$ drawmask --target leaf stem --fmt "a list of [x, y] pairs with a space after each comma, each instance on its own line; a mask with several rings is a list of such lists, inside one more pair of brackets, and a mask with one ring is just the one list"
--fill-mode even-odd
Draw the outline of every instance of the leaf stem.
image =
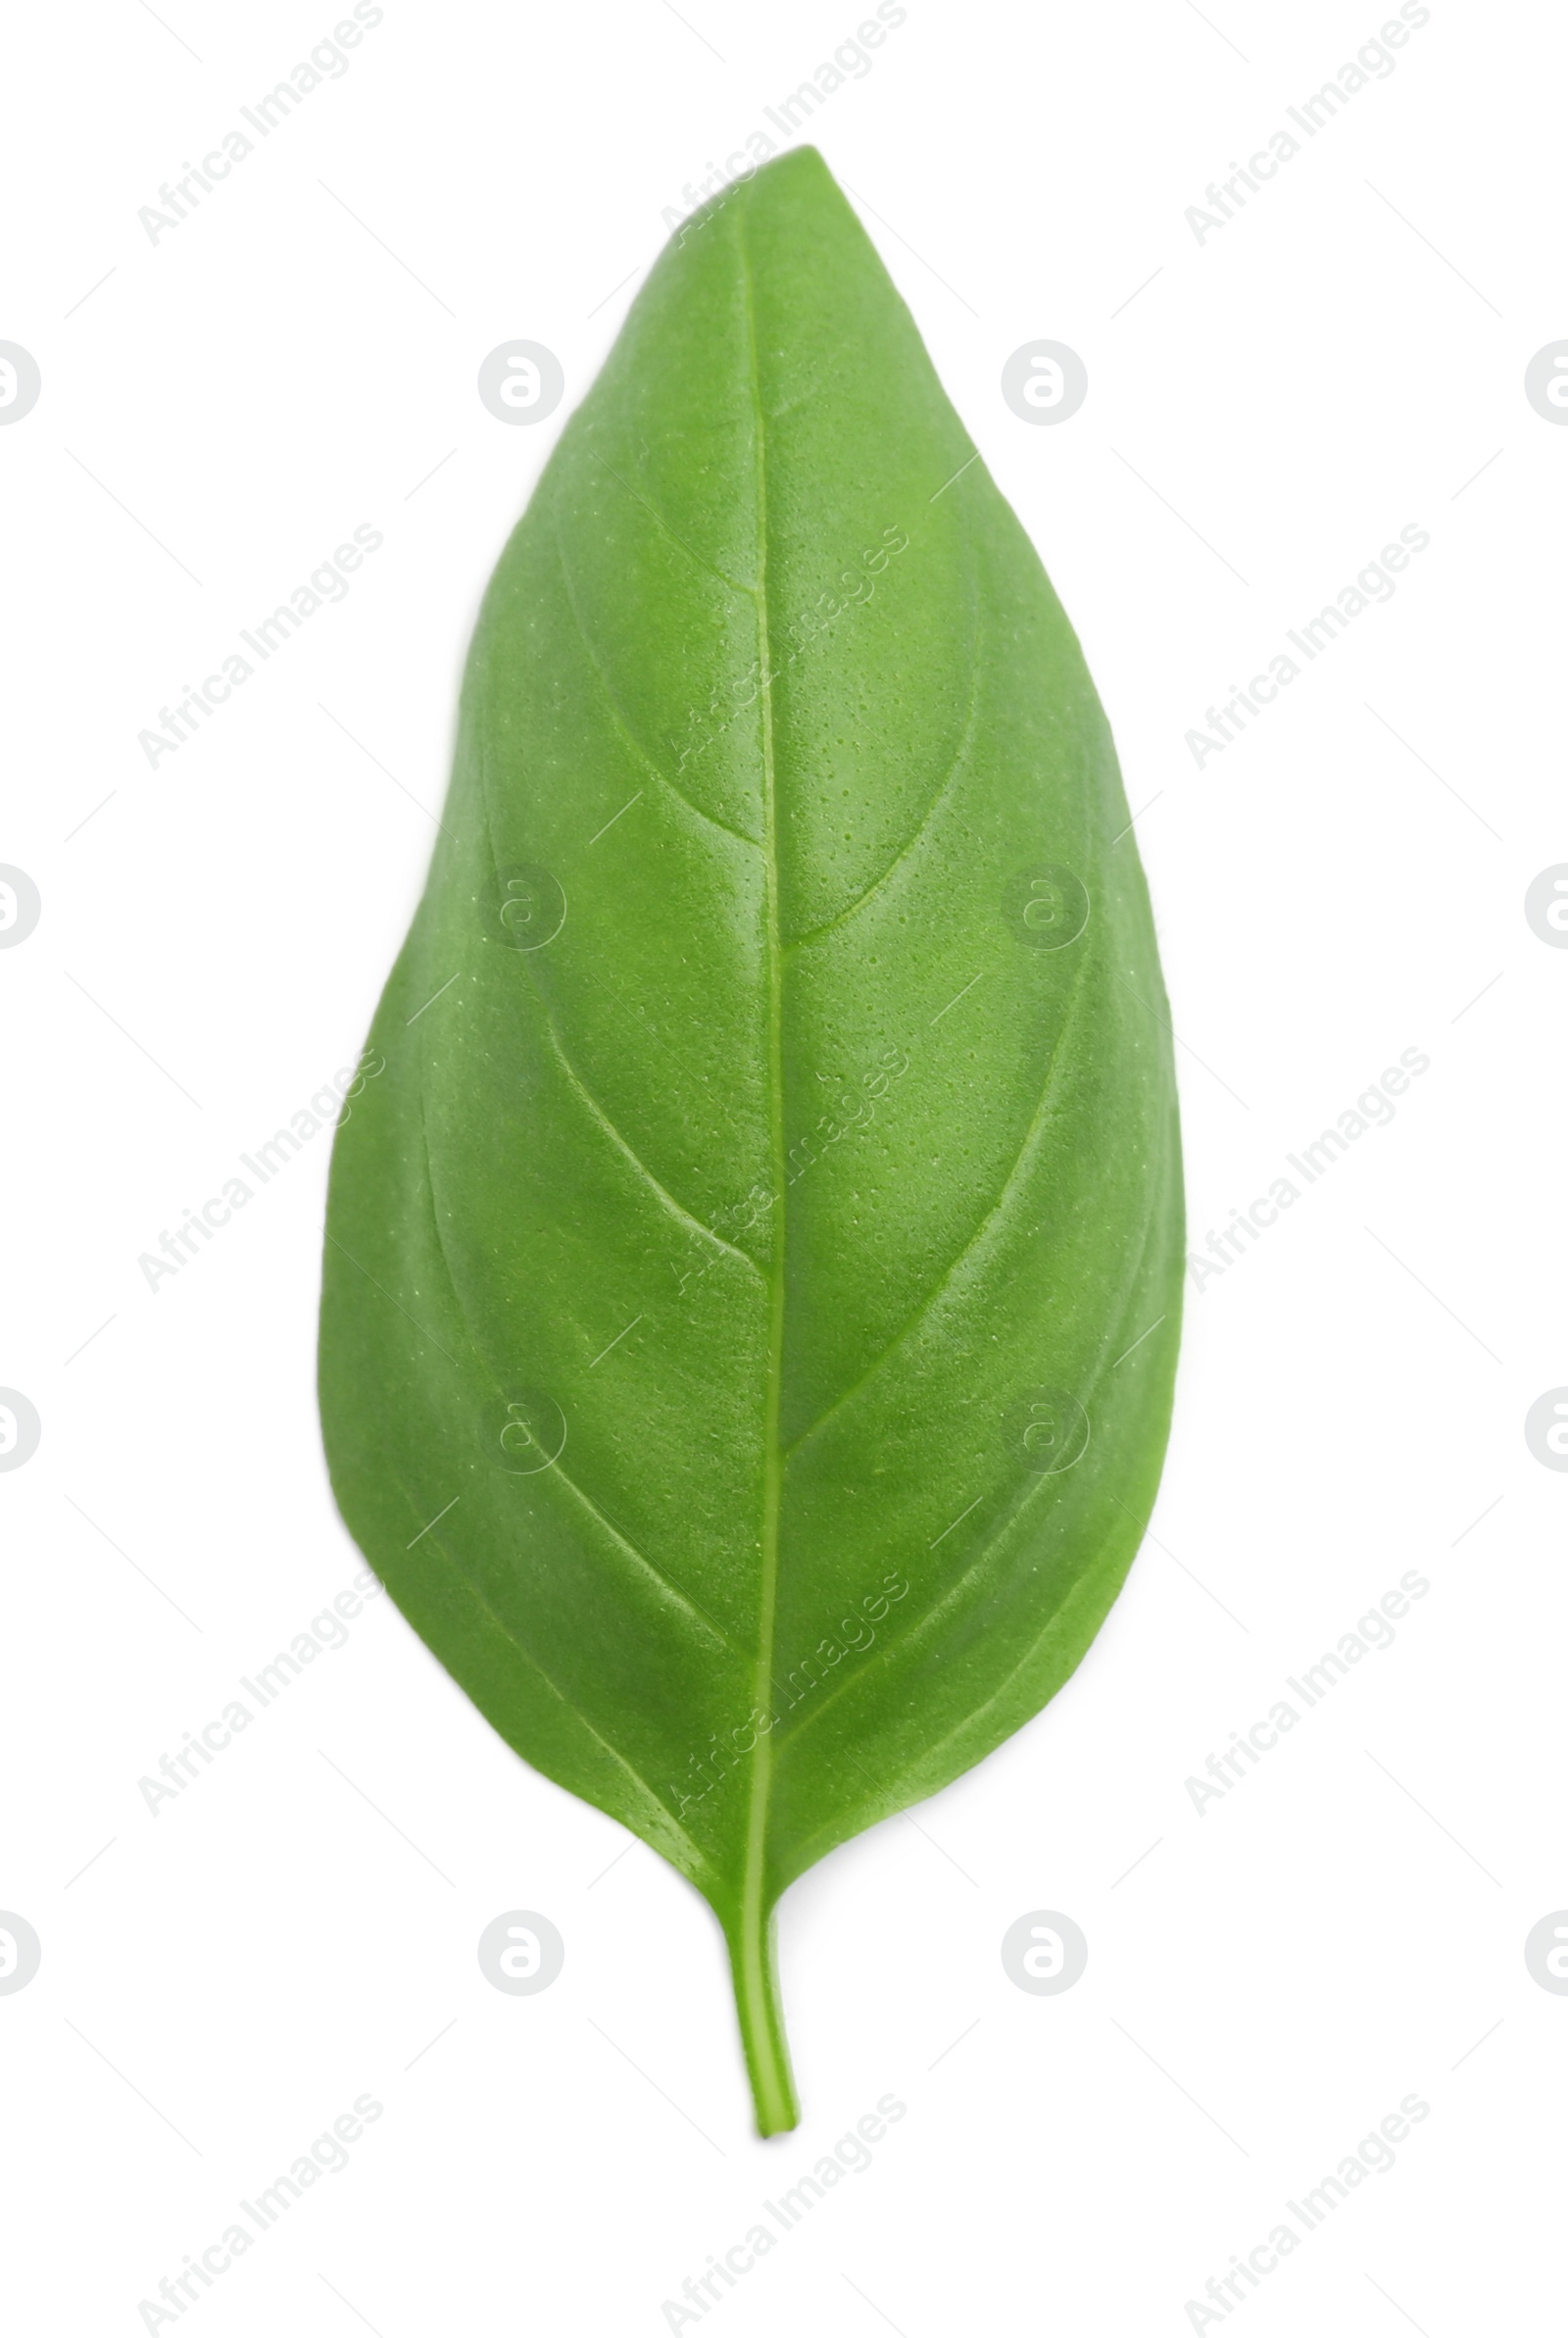
[[740, 2031], [753, 2093], [759, 2134], [765, 2138], [793, 2128], [799, 2123], [799, 2106], [792, 2074], [777, 1979], [776, 1925], [773, 1914], [749, 1897], [732, 1931], [726, 1928]]

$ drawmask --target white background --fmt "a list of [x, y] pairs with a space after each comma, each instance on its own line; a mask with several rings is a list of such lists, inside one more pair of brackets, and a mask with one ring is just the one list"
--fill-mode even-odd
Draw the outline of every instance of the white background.
[[[0, 959], [6, 1036], [8, 1232], [0, 1378], [37, 1405], [43, 1442], [1, 1485], [6, 1806], [0, 1896], [43, 1940], [37, 1979], [0, 2001], [3, 2296], [19, 2330], [114, 2333], [365, 2091], [384, 2116], [181, 2320], [220, 2333], [638, 2332], [886, 2092], [906, 2117], [707, 2318], [734, 2333], [1162, 2332], [1413, 2090], [1431, 2115], [1234, 2313], [1259, 2333], [1524, 2330], [1554, 2310], [1567, 2003], [1526, 1972], [1525, 1933], [1568, 1900], [1560, 1751], [1564, 1482], [1526, 1450], [1526, 1409], [1568, 1375], [1560, 1224], [1562, 1002], [1568, 960], [1525, 922], [1526, 885], [1568, 854], [1560, 738], [1567, 438], [1525, 402], [1526, 362], [1563, 333], [1560, 16], [1450, 0], [1241, 214], [1200, 244], [1183, 215], [1378, 30], [1379, 0], [1020, 8], [909, 0], [907, 18], [813, 124], [1077, 624], [1118, 738], [1175, 1005], [1195, 1249], [1409, 1047], [1431, 1070], [1237, 1266], [1191, 1292], [1174, 1436], [1153, 1532], [1094, 1652], [1048, 1713], [944, 1796], [829, 1858], [783, 1904], [783, 1973], [805, 2125], [766, 2147], [754, 2138], [715, 1925], [674, 1872], [506, 1750], [383, 1599], [156, 1818], [136, 1784], [322, 1609], [362, 1564], [328, 1499], [312, 1391], [325, 1135], [156, 1294], [136, 1261], [355, 1054], [423, 877], [467, 633], [490, 566], [683, 196], [855, 29], [855, 8], [624, 0], [587, 12], [392, 0], [352, 63], [154, 245], [136, 213], [331, 29], [332, 6], [95, 0], [14, 20], [1, 149], [11, 250], [0, 333], [37, 358], [44, 394], [1, 440], [9, 692], [0, 854], [41, 889], [38, 930]], [[1237, 744], [1197, 768], [1183, 734], [1411, 522], [1432, 545]], [[385, 546], [190, 742], [150, 770], [136, 735], [364, 522]], [[1294, 1733], [1200, 1816], [1183, 1785], [1411, 1567], [1431, 1591]], [[492, 1990], [473, 1953], [483, 1924], [511, 1908], [544, 1911], [567, 1943], [561, 1980], [526, 1999]], [[477, 400], [479, 361], [514, 336], [558, 352], [567, 398], [539, 428], [506, 428]], [[1081, 353], [1091, 392], [1070, 423], [1032, 428], [1000, 396], [1004, 360], [1038, 336]], [[1044, 1907], [1083, 1925], [1089, 1970], [1065, 1996], [1024, 1995], [999, 1962], [1006, 1925]]]

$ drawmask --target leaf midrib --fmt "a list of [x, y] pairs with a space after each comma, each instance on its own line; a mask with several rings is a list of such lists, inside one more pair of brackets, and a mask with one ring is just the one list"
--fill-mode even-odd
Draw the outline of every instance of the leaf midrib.
[[[763, 1396], [763, 1449], [758, 1652], [753, 1691], [753, 1709], [765, 1713], [770, 1695], [778, 1591], [779, 1540], [783, 1464], [779, 1437], [784, 1337], [787, 1166], [784, 1145], [782, 950], [780, 932], [772, 693], [768, 618], [766, 455], [753, 279], [745, 233], [747, 203], [737, 206], [735, 241], [742, 281], [755, 444], [758, 640], [760, 657], [765, 890], [764, 931], [767, 970], [769, 1140], [774, 1202], [769, 1285], [768, 1352]], [[770, 1732], [759, 1730], [755, 1738], [739, 1915], [739, 1939], [747, 1956], [759, 1957], [767, 1912], [764, 1896], [772, 1761]]]

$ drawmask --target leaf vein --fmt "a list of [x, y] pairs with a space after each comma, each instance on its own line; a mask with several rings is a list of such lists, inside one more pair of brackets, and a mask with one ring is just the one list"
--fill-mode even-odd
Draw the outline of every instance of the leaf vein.
[[990, 1209], [892, 1339], [851, 1386], [838, 1397], [785, 1449], [788, 1461], [870, 1381], [929, 1314], [967, 1258], [995, 1226], [1016, 1184], [1018, 1176], [1045, 1121], [1070, 1027], [1082, 993], [1082, 975], [1092, 954], [1087, 949], [1081, 956], [1072, 980], [1062, 1023], [1047, 1069], [1046, 1079], [1017, 1153]]
[[[784, 961], [780, 944], [779, 888], [773, 727], [773, 691], [768, 620], [768, 500], [766, 439], [752, 267], [745, 234], [747, 204], [738, 206], [734, 235], [744, 299], [747, 358], [754, 431], [760, 670], [762, 678], [760, 726], [766, 895], [764, 909], [768, 1000], [769, 1133], [776, 1195], [770, 1273], [768, 1359], [762, 1397], [762, 1500], [760, 1517], [758, 1648], [754, 1697], [761, 1703], [772, 1671], [781, 1551], [783, 1462], [780, 1441], [786, 1293], [787, 1229], [786, 1220], [787, 1167], [784, 1147], [783, 1009]], [[760, 1732], [754, 1743], [740, 1900], [739, 1992], [743, 2025], [760, 2018], [767, 1995], [764, 1939], [772, 1773], [770, 1740]]]
[[568, 610], [605, 702], [614, 728], [630, 752], [654, 779], [695, 819], [757, 851], [764, 850], [760, 841], [705, 811], [678, 788], [639, 741], [621, 712], [603, 663], [583, 622], [558, 526], [554, 538]]
[[[559, 1458], [537, 1475], [542, 1479], [556, 1479], [566, 1488], [619, 1549], [634, 1561], [651, 1582], [700, 1625], [705, 1633], [738, 1656], [744, 1654], [686, 1590], [676, 1583], [623, 1533], [577, 1481], [562, 1466]], [[473, 1352], [482, 1361], [486, 1361], [484, 1344], [470, 1316], [448, 1252], [436, 1196], [433, 1167], [421, 1096], [420, 1130], [425, 1169], [425, 1182], [439, 1260]]]
[[441, 1536], [436, 1544], [444, 1551], [453, 1575], [504, 1640], [529, 1664], [561, 1706], [623, 1769], [688, 1851], [694, 1865], [711, 1874], [710, 1864], [679, 1823], [677, 1817], [645, 1777], [556, 1681], [535, 1652], [497, 1612]]
[[570, 1060], [560, 1037], [553, 1013], [542, 1004], [548, 1037], [562, 1069], [599, 1126], [606, 1132], [631, 1168], [663, 1206], [679, 1222], [751, 1269], [760, 1279], [767, 1280], [758, 1264], [744, 1251], [717, 1234], [678, 1201], [648, 1167], [600, 1105]]
[[788, 952], [799, 950], [845, 925], [893, 879], [903, 866], [928, 841], [930, 828], [950, 790], [972, 740], [978, 707], [981, 659], [979, 622], [976, 616], [973, 656], [971, 662], [969, 691], [964, 722], [956, 747], [915, 829], [879, 875], [842, 911], [787, 945]]
[[[591, 1113], [639, 1176], [679, 1222], [761, 1275], [761, 1270], [747, 1253], [727, 1241], [686, 1208], [662, 1184], [601, 1107], [567, 1056], [553, 1015], [530, 966], [530, 986], [539, 1007], [551, 1044], [567, 1077]], [[490, 864], [499, 875], [499, 870], [482, 766], [479, 780], [479, 805]]]
[[[1004, 1517], [966, 1559], [960, 1570], [936, 1604], [924, 1613], [906, 1637], [887, 1639], [880, 1644], [883, 1665], [934, 1630], [1005, 1535], [1026, 1513], [1032, 1496], [1053, 1482], [1049, 1476], [1034, 1476], [1019, 1489]], [[1099, 1358], [1082, 1399], [1086, 1409], [1105, 1376], [1109, 1349], [1125, 1323], [1141, 1283], [1152, 1234], [1159, 1221], [1165, 1195], [1158, 1193], [1140, 1236], [1136, 1260], [1117, 1310], [1102, 1335]], [[917, 1759], [926, 1761], [992, 1705], [1029, 1660], [1090, 1570], [1084, 1569], [1066, 1589], [1023, 1657], [982, 1706], [969, 1714], [934, 1747], [925, 1749]], [[797, 1726], [778, 1732], [781, 1745], [800, 1736], [842, 1695], [862, 1682], [875, 1666], [874, 1659], [820, 1699]]]
[[755, 600], [756, 588], [730, 576], [685, 540], [660, 510], [589, 444], [586, 451], [649, 515], [663, 533], [698, 566], [736, 594]]

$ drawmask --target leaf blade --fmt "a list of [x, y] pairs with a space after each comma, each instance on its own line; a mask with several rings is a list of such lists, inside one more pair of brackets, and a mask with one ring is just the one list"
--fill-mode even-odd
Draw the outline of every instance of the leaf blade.
[[501, 559], [469, 653], [450, 804], [426, 891], [371, 1032], [387, 1072], [367, 1086], [335, 1149], [323, 1297], [321, 1404], [333, 1483], [345, 1517], [417, 1630], [517, 1752], [649, 1839], [706, 1894], [725, 1929], [763, 2131], [794, 2120], [769, 1941], [778, 1893], [824, 1850], [967, 1768], [1051, 1697], [1087, 1649], [1133, 1557], [1154, 1492], [1168, 1424], [1182, 1276], [1179, 1137], [1157, 953], [1108, 730], [1061, 607], [946, 399], [900, 299], [817, 157], [801, 149], [712, 206], [666, 251]]

